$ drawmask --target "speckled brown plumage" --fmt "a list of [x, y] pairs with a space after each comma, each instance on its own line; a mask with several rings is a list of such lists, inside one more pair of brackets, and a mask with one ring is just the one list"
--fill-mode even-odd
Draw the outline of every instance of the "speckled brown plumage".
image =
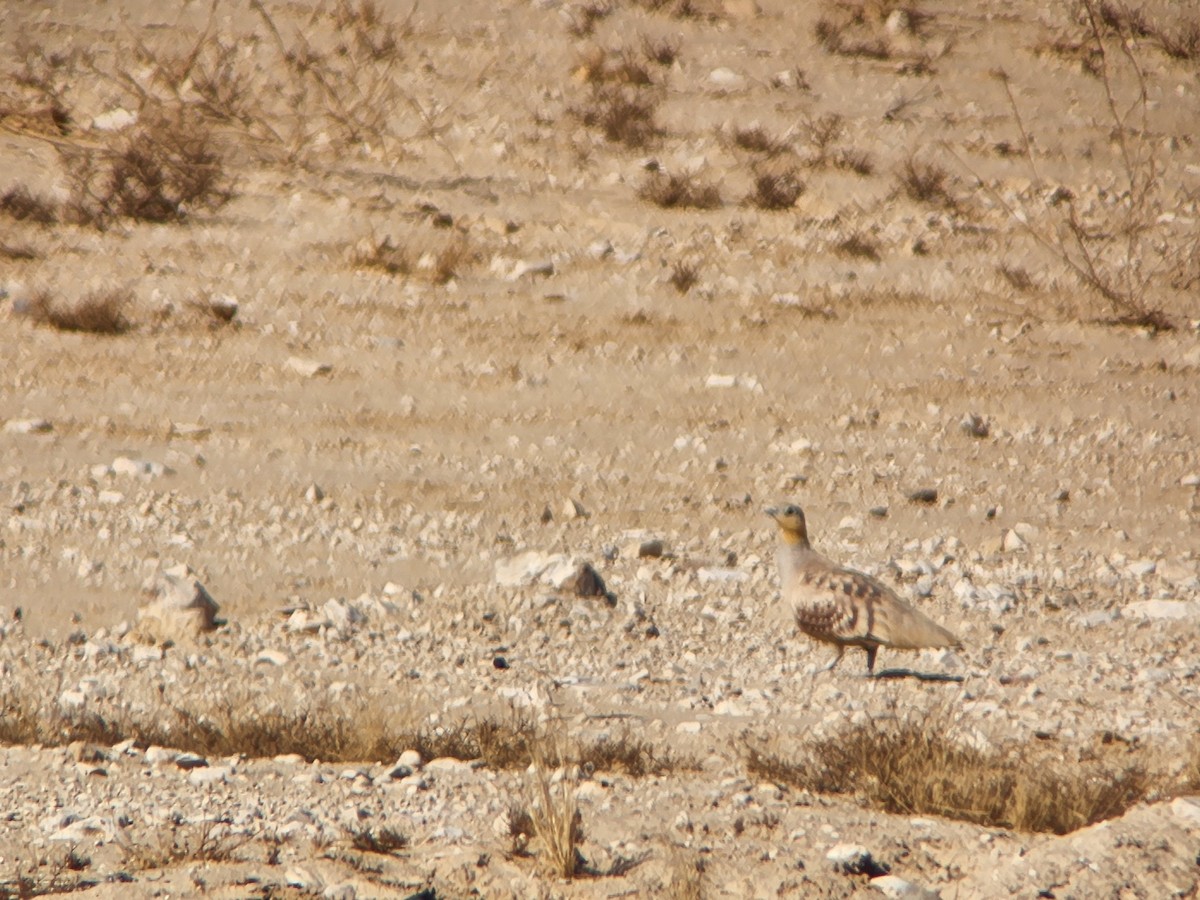
[[889, 588], [866, 574], [837, 565], [812, 549], [803, 512], [798, 505], [790, 505], [783, 508], [767, 510], [781, 528], [778, 558], [783, 598], [791, 605], [798, 629], [813, 639], [834, 645], [837, 654], [826, 668], [831, 669], [839, 662], [846, 647], [862, 647], [867, 653], [868, 672], [872, 672], [878, 648], [913, 649], [961, 646], [954, 635], [902, 600]]

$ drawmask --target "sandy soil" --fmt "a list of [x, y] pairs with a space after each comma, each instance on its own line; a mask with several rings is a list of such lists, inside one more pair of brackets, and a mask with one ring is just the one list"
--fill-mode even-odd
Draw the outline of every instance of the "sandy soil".
[[[1171, 58], [1147, 36], [1132, 43], [1145, 72], [1160, 211], [1144, 261], [1164, 270], [1140, 299], [1169, 315], [1174, 331], [1112, 325], [1117, 309], [1085, 288], [1019, 226], [1006, 205], [1050, 232], [1049, 187], [1066, 185], [1091, 217], [1119, 219], [1123, 168], [1104, 97], [1073, 15], [1032, 3], [924, 4], [908, 22], [869, 11], [861, 33], [889, 42], [890, 59], [828, 54], [813, 35], [822, 4], [710, 3], [695, 17], [618, 2], [583, 36], [584, 5], [470, 2], [447, 8], [380, 3], [384, 18], [404, 23], [393, 64], [355, 57], [341, 99], [379, 88], [381, 121], [350, 142], [324, 100], [287, 119], [273, 37], [254, 8], [221, 3], [211, 25], [253, 87], [251, 106], [291, 140], [228, 121], [215, 127], [235, 196], [180, 223], [38, 224], [0, 214], [0, 242], [36, 258], [0, 257], [0, 422], [0, 603], [24, 617], [4, 634], [5, 676], [54, 693], [92, 676], [124, 687], [87, 703], [121, 703], [163, 683], [203, 693], [267, 678], [270, 690], [395, 689], [409, 669], [423, 674], [410, 708], [447, 715], [520, 700], [546, 712], [545, 684], [570, 685], [550, 711], [586, 731], [607, 714], [633, 715], [661, 746], [705, 762], [699, 771], [594, 784], [584, 810], [590, 860], [647, 856], [626, 874], [567, 884], [525, 859], [501, 860], [492, 826], [523, 774], [446, 768], [432, 792], [390, 785], [382, 760], [364, 776], [372, 813], [412, 834], [413, 846], [374, 874], [301, 835], [284, 841], [285, 864], [332, 869], [296, 887], [258, 857], [134, 872], [135, 884], [96, 884], [96, 896], [210, 893], [261, 896], [340, 885], [362, 896], [404, 896], [428, 884], [441, 896], [614, 896], [682, 892], [679, 853], [705, 857], [711, 896], [839, 896], [873, 888], [832, 868], [824, 853], [841, 841], [864, 844], [899, 876], [950, 896], [1196, 896], [1198, 817], [1183, 799], [1139, 806], [1114, 825], [1057, 839], [885, 814], [748, 780], [735, 740], [745, 733], [790, 744], [853, 713], [957, 705], [996, 743], [1048, 732], [1068, 756], [1105, 732], [1185, 755], [1200, 723], [1200, 292], [1192, 256], [1200, 171], [1196, 61]], [[210, 19], [205, 5], [67, 2], [7, 9], [0, 184], [65, 198], [71, 181], [55, 147], [108, 140], [90, 121], [164, 92], [136, 42], [165, 55], [192, 47]], [[213, 809], [258, 796], [277, 826], [307, 803], [331, 834], [357, 782], [342, 769], [275, 760], [237, 761], [217, 788], [128, 748], [110, 752], [104, 784], [80, 775], [65, 749], [4, 749], [6, 793], [32, 798], [5, 828], [1, 874], [31, 865], [58, 827], [49, 810], [135, 808], [135, 825], [152, 829], [204, 793]], [[865, 683], [856, 657], [830, 675], [810, 675], [825, 652], [792, 635], [777, 608], [768, 505], [784, 498], [804, 503], [819, 548], [886, 580], [964, 638], [965, 651], [918, 660], [966, 676], [963, 686]], [[135, 660], [129, 637], [148, 576], [182, 562], [196, 571], [230, 624], [196, 651]], [[641, 57], [643, 38], [676, 42], [672, 65], [645, 64], [662, 134], [627, 148], [584, 122], [597, 47]], [[40, 290], [71, 299], [114, 286], [132, 292], [131, 331], [119, 336], [61, 332], [22, 314]], [[497, 579], [497, 564], [528, 551], [590, 560], [618, 600], [606, 610], [536, 582]], [[33, 96], [13, 75], [26, 48], [93, 54], [55, 70], [74, 125], [55, 135], [15, 108]], [[330, 600], [400, 602], [338, 638], [288, 632], [277, 611]], [[638, 196], [653, 168], [718, 185], [717, 209], [662, 209]], [[351, 28], [298, 4], [273, 13], [283, 40], [333, 48]], [[747, 201], [759, 172], [792, 167], [806, 186], [791, 210], [764, 210]], [[899, 177], [910, 158], [946, 169], [946, 199], [913, 200]], [[843, 118], [833, 149], [869, 157], [868, 175], [821, 160], [813, 125], [831, 113]], [[386, 237], [414, 251], [415, 272], [391, 275], [355, 262]], [[756, 124], [786, 146], [775, 158], [738, 146], [734, 133]], [[112, 831], [90, 836], [99, 873], [122, 870]], [[1030, 168], [997, 68], [1006, 70], [1039, 166]], [[230, 325], [196, 311], [222, 295], [239, 303]], [[639, 559], [629, 546], [649, 536], [665, 541], [664, 559]], [[289, 663], [266, 676], [252, 656], [279, 647]], [[428, 261], [457, 247], [453, 277], [433, 278]], [[1146, 9], [1172, 23], [1200, 13], [1190, 4]], [[139, 778], [173, 799], [143, 810]], [[163, 465], [144, 475], [121, 475], [120, 458]], [[685, 294], [670, 283], [679, 265], [699, 276]], [[1131, 86], [1109, 49], [1122, 110]], [[930, 505], [907, 499], [923, 487], [938, 491]]]

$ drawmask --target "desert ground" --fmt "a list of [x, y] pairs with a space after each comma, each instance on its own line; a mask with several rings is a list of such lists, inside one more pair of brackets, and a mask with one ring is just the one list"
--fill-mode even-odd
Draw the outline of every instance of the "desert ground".
[[[617, 0], [435, 3], [57, 1], [4, 7], [0, 81], [0, 898], [74, 892], [90, 897], [1197, 897], [1200, 889], [1200, 4]], [[866, 678], [862, 652], [821, 673], [829, 651], [797, 633], [779, 592], [770, 504], [802, 503], [817, 549], [873, 576], [961, 638], [962, 650], [880, 651], [880, 668], [956, 679]], [[220, 609], [161, 610], [202, 587]]]

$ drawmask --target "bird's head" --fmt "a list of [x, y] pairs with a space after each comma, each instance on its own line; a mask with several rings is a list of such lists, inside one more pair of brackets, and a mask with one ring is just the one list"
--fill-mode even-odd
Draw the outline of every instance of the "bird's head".
[[783, 507], [766, 509], [766, 513], [776, 521], [779, 527], [781, 540], [787, 544], [796, 544], [807, 547], [809, 543], [805, 516], [801, 507], [795, 504], [789, 504]]

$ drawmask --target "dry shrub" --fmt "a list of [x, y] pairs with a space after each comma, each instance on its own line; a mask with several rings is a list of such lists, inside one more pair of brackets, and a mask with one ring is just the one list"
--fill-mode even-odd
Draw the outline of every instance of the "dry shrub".
[[403, 834], [389, 827], [367, 828], [350, 833], [350, 842], [352, 847], [358, 851], [383, 855], [390, 855], [409, 846], [409, 839]]
[[719, 190], [715, 185], [700, 181], [691, 175], [683, 174], [668, 175], [660, 171], [649, 172], [638, 192], [639, 198], [663, 208], [676, 209], [688, 208], [701, 209], [714, 209], [720, 207], [722, 203]]
[[805, 189], [805, 185], [793, 167], [777, 172], [762, 171], [755, 175], [754, 191], [747, 197], [747, 201], [764, 210], [784, 210], [792, 208]]
[[648, 69], [631, 51], [627, 50], [611, 53], [599, 48], [593, 48], [582, 56], [576, 70], [582, 80], [592, 85], [621, 84], [637, 87], [645, 87], [654, 84]]
[[362, 241], [350, 253], [350, 263], [357, 268], [375, 269], [391, 275], [407, 276], [421, 276], [435, 284], [446, 284], [458, 275], [468, 258], [468, 246], [465, 236], [456, 232], [451, 238], [430, 249], [420, 251], [407, 244], [396, 244], [390, 236]]
[[66, 212], [78, 223], [102, 227], [118, 217], [158, 223], [183, 221], [194, 209], [218, 209], [232, 198], [232, 184], [210, 128], [204, 120], [181, 110], [158, 116], [149, 116], [126, 133], [114, 136], [112, 146], [99, 147], [61, 144], [59, 150], [72, 194]]
[[98, 877], [86, 878], [77, 874], [90, 868], [93, 862], [75, 847], [52, 853], [40, 852], [26, 865], [18, 865], [10, 878], [0, 879], [0, 898], [27, 898], [71, 893], [88, 890], [99, 883]]
[[857, 231], [843, 238], [836, 243], [835, 248], [838, 253], [851, 258], [866, 259], [878, 262], [881, 258], [881, 246], [878, 240], [873, 236], [864, 232]]
[[1134, 35], [1139, 21], [1131, 22], [1113, 7], [1090, 0], [1080, 0], [1079, 9], [1084, 25], [1083, 44], [1094, 59], [1099, 104], [1113, 149], [1115, 178], [1106, 188], [1073, 188], [1044, 180], [1008, 74], [1001, 69], [992, 73], [1003, 88], [1013, 122], [1021, 134], [1021, 148], [1033, 187], [1029, 197], [1011, 202], [993, 183], [986, 181], [957, 153], [957, 160], [1039, 249], [1052, 257], [1110, 310], [1109, 324], [1139, 326], [1156, 332], [1174, 329], [1176, 317], [1167, 310], [1172, 303], [1191, 304], [1194, 280], [1180, 277], [1181, 269], [1200, 249], [1200, 237], [1190, 225], [1192, 199], [1165, 175], [1178, 160], [1163, 153], [1161, 136], [1151, 127], [1149, 87]]
[[586, 37], [592, 35], [597, 23], [612, 14], [613, 6], [606, 0], [590, 0], [590, 1], [574, 7], [568, 10], [568, 30], [574, 37]]
[[861, 176], [868, 176], [874, 173], [874, 163], [870, 155], [864, 151], [853, 148], [849, 149], [837, 149], [829, 158], [830, 164], [836, 168], [853, 172]]
[[130, 840], [123, 848], [126, 862], [136, 870], [159, 869], [183, 862], [228, 862], [236, 859], [237, 851], [251, 841], [254, 834], [233, 832], [229, 822], [216, 819], [207, 819], [191, 824], [179, 816], [175, 816], [167, 829], [155, 829], [151, 838], [145, 841]]
[[39, 259], [42, 255], [35, 249], [27, 245], [17, 244], [9, 244], [0, 240], [0, 258], [16, 261], [26, 261]]
[[17, 221], [27, 221], [39, 224], [52, 224], [58, 220], [58, 208], [55, 202], [42, 196], [34, 194], [21, 184], [10, 189], [0, 196], [0, 212]]
[[699, 281], [699, 270], [697, 265], [689, 261], [678, 261], [672, 267], [669, 282], [679, 294], [684, 295]]
[[948, 188], [949, 172], [939, 164], [920, 160], [910, 156], [899, 170], [897, 177], [901, 187], [906, 195], [914, 201], [949, 208], [955, 207], [955, 201]]
[[661, 895], [669, 900], [703, 900], [707, 895], [705, 880], [705, 864], [704, 857], [695, 853], [689, 853], [678, 847], [672, 855], [670, 862], [669, 878]]
[[900, 815], [937, 815], [993, 827], [1062, 834], [1120, 814], [1165, 784], [1137, 764], [1116, 765], [1099, 761], [1066, 762], [1028, 745], [1017, 745], [1002, 751], [983, 749], [965, 738], [959, 723], [943, 715], [880, 722], [872, 719], [810, 744], [799, 759], [787, 759], [758, 748], [748, 748], [747, 765], [752, 775], [819, 793], [855, 793], [877, 808]]
[[543, 848], [545, 865], [554, 875], [570, 880], [584, 870], [587, 864], [579, 850], [579, 845], [583, 839], [582, 818], [577, 806], [575, 776], [566, 768], [556, 768], [539, 755], [534, 758], [533, 771], [532, 799], [528, 809], [533, 832]]
[[132, 323], [125, 312], [132, 300], [130, 291], [119, 289], [108, 289], [91, 292], [74, 301], [65, 301], [46, 291], [37, 292], [30, 300], [28, 314], [34, 321], [64, 331], [111, 335], [123, 334], [132, 328]]
[[657, 96], [618, 85], [594, 85], [586, 105], [572, 113], [587, 126], [598, 128], [608, 140], [634, 149], [646, 146], [662, 133], [655, 120], [658, 104]]
[[666, 67], [670, 67], [678, 60], [682, 44], [680, 39], [673, 39], [665, 37], [655, 39], [643, 35], [642, 42], [642, 55], [648, 61]]
[[757, 153], [761, 153], [773, 156], [785, 152], [788, 148], [787, 142], [774, 137], [759, 125], [755, 125], [747, 128], [738, 128], [733, 132], [732, 139], [734, 144], [741, 149]]

